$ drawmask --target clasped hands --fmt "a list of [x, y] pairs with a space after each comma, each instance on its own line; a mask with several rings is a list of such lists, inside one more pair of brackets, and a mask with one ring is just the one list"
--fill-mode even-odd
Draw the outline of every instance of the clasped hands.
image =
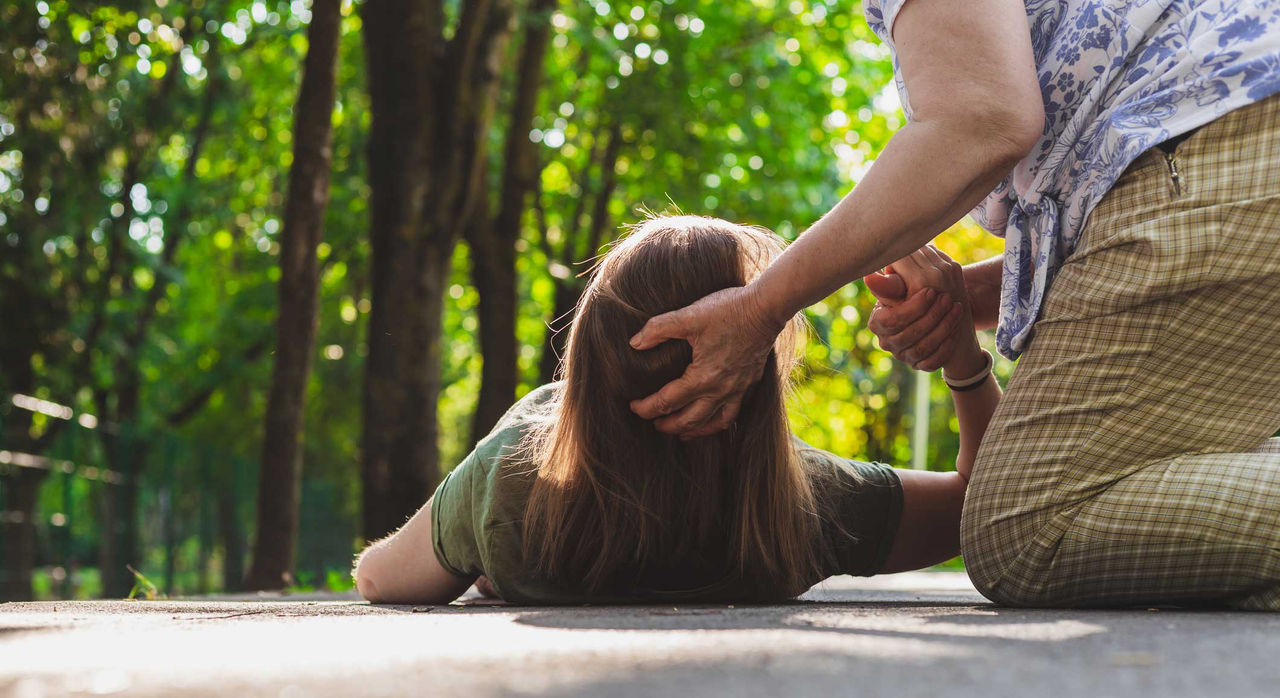
[[965, 285], [961, 266], [931, 244], [879, 272], [863, 277], [867, 287], [878, 299], [868, 320], [868, 327], [877, 337], [881, 348], [915, 369], [930, 372], [941, 368], [948, 377], [962, 379], [979, 372], [986, 363], [974, 331], [973, 310]]

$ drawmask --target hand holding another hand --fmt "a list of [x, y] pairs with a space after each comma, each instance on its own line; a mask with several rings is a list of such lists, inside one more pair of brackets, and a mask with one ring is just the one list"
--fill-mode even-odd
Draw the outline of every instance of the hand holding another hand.
[[869, 275], [863, 280], [878, 300], [867, 325], [877, 336], [882, 348], [917, 370], [933, 371], [943, 367], [948, 374], [964, 377], [980, 371], [985, 362], [974, 331], [972, 313], [960, 265], [932, 245], [928, 245], [892, 265], [883, 273]]

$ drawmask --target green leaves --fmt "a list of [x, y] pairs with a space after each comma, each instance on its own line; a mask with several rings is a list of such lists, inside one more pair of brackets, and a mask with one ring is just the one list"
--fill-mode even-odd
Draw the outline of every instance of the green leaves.
[[151, 580], [131, 566], [128, 566], [128, 571], [134, 576], [135, 582], [127, 598], [131, 600], [136, 599], [149, 600], [155, 600], [160, 597], [157, 587]]
[[[200, 406], [173, 434], [186, 448], [228, 462], [257, 457], [276, 303], [273, 283], [307, 13], [304, 4], [273, 0], [154, 0], [108, 3], [46, 0], [0, 4], [0, 255], [0, 313], [9, 331], [0, 334], [0, 393], [31, 377], [34, 393], [92, 413], [114, 408], [122, 361], [143, 377], [136, 419], [143, 430], [161, 431], [172, 411], [190, 403]], [[855, 184], [900, 123], [887, 53], [867, 28], [856, 1], [587, 0], [561, 3], [556, 12], [519, 20], [550, 22], [551, 39], [530, 137], [537, 146], [537, 184], [517, 247], [521, 392], [535, 386], [557, 291], [573, 290], [597, 253], [644, 207], [718, 216], [796, 236]], [[359, 409], [371, 286], [368, 264], [369, 190], [365, 152], [370, 122], [359, 14], [347, 6], [342, 27], [330, 205], [326, 217], [317, 351], [308, 404], [305, 471], [350, 535], [328, 542], [346, 556], [358, 512]], [[864, 325], [874, 301], [855, 285], [808, 312], [814, 331], [792, 417], [804, 439], [850, 456], [907, 461], [906, 373], [878, 348]], [[447, 464], [464, 456], [481, 363], [475, 337], [477, 296], [467, 276], [469, 250], [457, 246], [446, 305], [440, 449]], [[491, 139], [488, 190], [496, 198], [517, 45], [505, 60]], [[965, 262], [1000, 251], [998, 242], [964, 225], [942, 239], [949, 254]], [[946, 455], [949, 410], [934, 410], [935, 453]], [[187, 498], [199, 489], [192, 458], [175, 464]], [[140, 345], [128, 355], [129, 339], [146, 312], [152, 317]], [[322, 540], [311, 549], [319, 559], [334, 552]], [[75, 496], [81, 507], [94, 506], [88, 490]]]

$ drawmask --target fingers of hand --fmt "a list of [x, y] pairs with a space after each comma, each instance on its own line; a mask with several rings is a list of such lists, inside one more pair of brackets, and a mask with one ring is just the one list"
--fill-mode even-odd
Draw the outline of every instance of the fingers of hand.
[[907, 296], [906, 284], [899, 275], [891, 273], [873, 273], [864, 277], [864, 283], [869, 291], [880, 301], [890, 301], [894, 303], [902, 302]]
[[879, 305], [873, 312], [868, 321], [868, 327], [883, 340], [900, 332], [918, 321], [929, 312], [937, 297], [937, 292], [929, 288], [917, 292], [898, 305], [892, 306]]
[[940, 263], [947, 264], [955, 264], [954, 260], [945, 252], [932, 243], [931, 242], [928, 246], [932, 254]]
[[921, 269], [922, 261], [919, 256], [919, 249], [917, 251], [893, 263], [894, 272], [903, 275], [914, 273], [918, 273]]
[[946, 294], [941, 294], [930, 304], [925, 307], [925, 311], [921, 317], [886, 339], [892, 346], [905, 350], [910, 350], [926, 336], [944, 322], [948, 315], [952, 310], [953, 302], [950, 296]]
[[656, 393], [640, 400], [631, 402], [630, 407], [633, 412], [644, 419], [655, 419], [672, 413], [683, 408], [696, 398], [698, 391], [686, 369], [686, 373], [676, 380], [669, 383]]
[[939, 288], [937, 281], [939, 277], [935, 264], [931, 261], [924, 247], [895, 263], [895, 269], [905, 283], [909, 293], [917, 292], [922, 289], [930, 287]]
[[963, 314], [963, 309], [960, 303], [953, 303], [944, 319], [913, 346], [902, 353], [907, 363], [914, 365], [931, 356], [945, 343], [951, 341], [955, 329], [960, 321]]
[[952, 356], [956, 348], [956, 343], [953, 341], [944, 341], [933, 354], [913, 364], [912, 367], [917, 370], [927, 372], [932, 372], [941, 368]]
[[741, 406], [742, 394], [741, 393], [728, 397], [725, 402], [711, 419], [698, 428], [683, 434], [681, 438], [690, 439], [710, 435], [723, 430], [732, 425], [738, 414]]
[[950, 258], [945, 252], [931, 244], [925, 247], [934, 273], [938, 280], [939, 288], [953, 292], [963, 288], [963, 274], [961, 265]]
[[655, 421], [654, 426], [661, 432], [674, 435], [685, 435], [704, 426], [708, 422], [715, 418], [721, 407], [721, 398], [705, 397], [694, 400], [681, 410]]
[[685, 337], [681, 324], [679, 310], [667, 313], [651, 317], [637, 334], [630, 339], [630, 344], [634, 349], [643, 351], [654, 347], [670, 339]]

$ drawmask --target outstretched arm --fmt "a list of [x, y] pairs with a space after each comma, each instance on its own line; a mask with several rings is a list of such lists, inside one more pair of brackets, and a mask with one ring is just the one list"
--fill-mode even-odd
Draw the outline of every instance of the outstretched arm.
[[[948, 473], [907, 470], [898, 471], [903, 485], [904, 508], [893, 546], [883, 571], [891, 572], [922, 568], [942, 562], [959, 554], [960, 519], [967, 485], [982, 438], [1001, 397], [1001, 389], [995, 378], [989, 375], [963, 390], [952, 389], [952, 397], [960, 427], [960, 446], [956, 461], [956, 471]], [[960, 267], [939, 251], [928, 246], [892, 266], [913, 288], [932, 289], [938, 298], [958, 297], [958, 301], [946, 302], [959, 317], [947, 340], [957, 348], [943, 367], [944, 378], [949, 383], [965, 383], [989, 370], [989, 358], [978, 346]]]
[[406, 604], [447, 604], [465, 592], [476, 579], [458, 577], [445, 570], [433, 553], [431, 510], [433, 496], [400, 530], [368, 546], [358, 557], [353, 572], [358, 590], [362, 597], [373, 603]]
[[758, 378], [778, 332], [792, 314], [836, 291], [839, 287], [914, 251], [963, 216], [1033, 147], [1043, 129], [1043, 103], [1035, 71], [1024, 5], [1020, 0], [973, 0], [964, 4], [945, 0], [909, 0], [899, 14], [893, 30], [901, 72], [910, 93], [912, 120], [893, 137], [861, 182], [757, 279], [744, 287], [720, 291], [691, 306], [652, 318], [631, 344], [641, 351], [672, 339], [684, 339], [692, 345], [693, 361], [683, 376], [631, 408], [642, 417], [655, 419], [658, 430], [695, 437], [717, 431], [733, 421], [745, 390]]

